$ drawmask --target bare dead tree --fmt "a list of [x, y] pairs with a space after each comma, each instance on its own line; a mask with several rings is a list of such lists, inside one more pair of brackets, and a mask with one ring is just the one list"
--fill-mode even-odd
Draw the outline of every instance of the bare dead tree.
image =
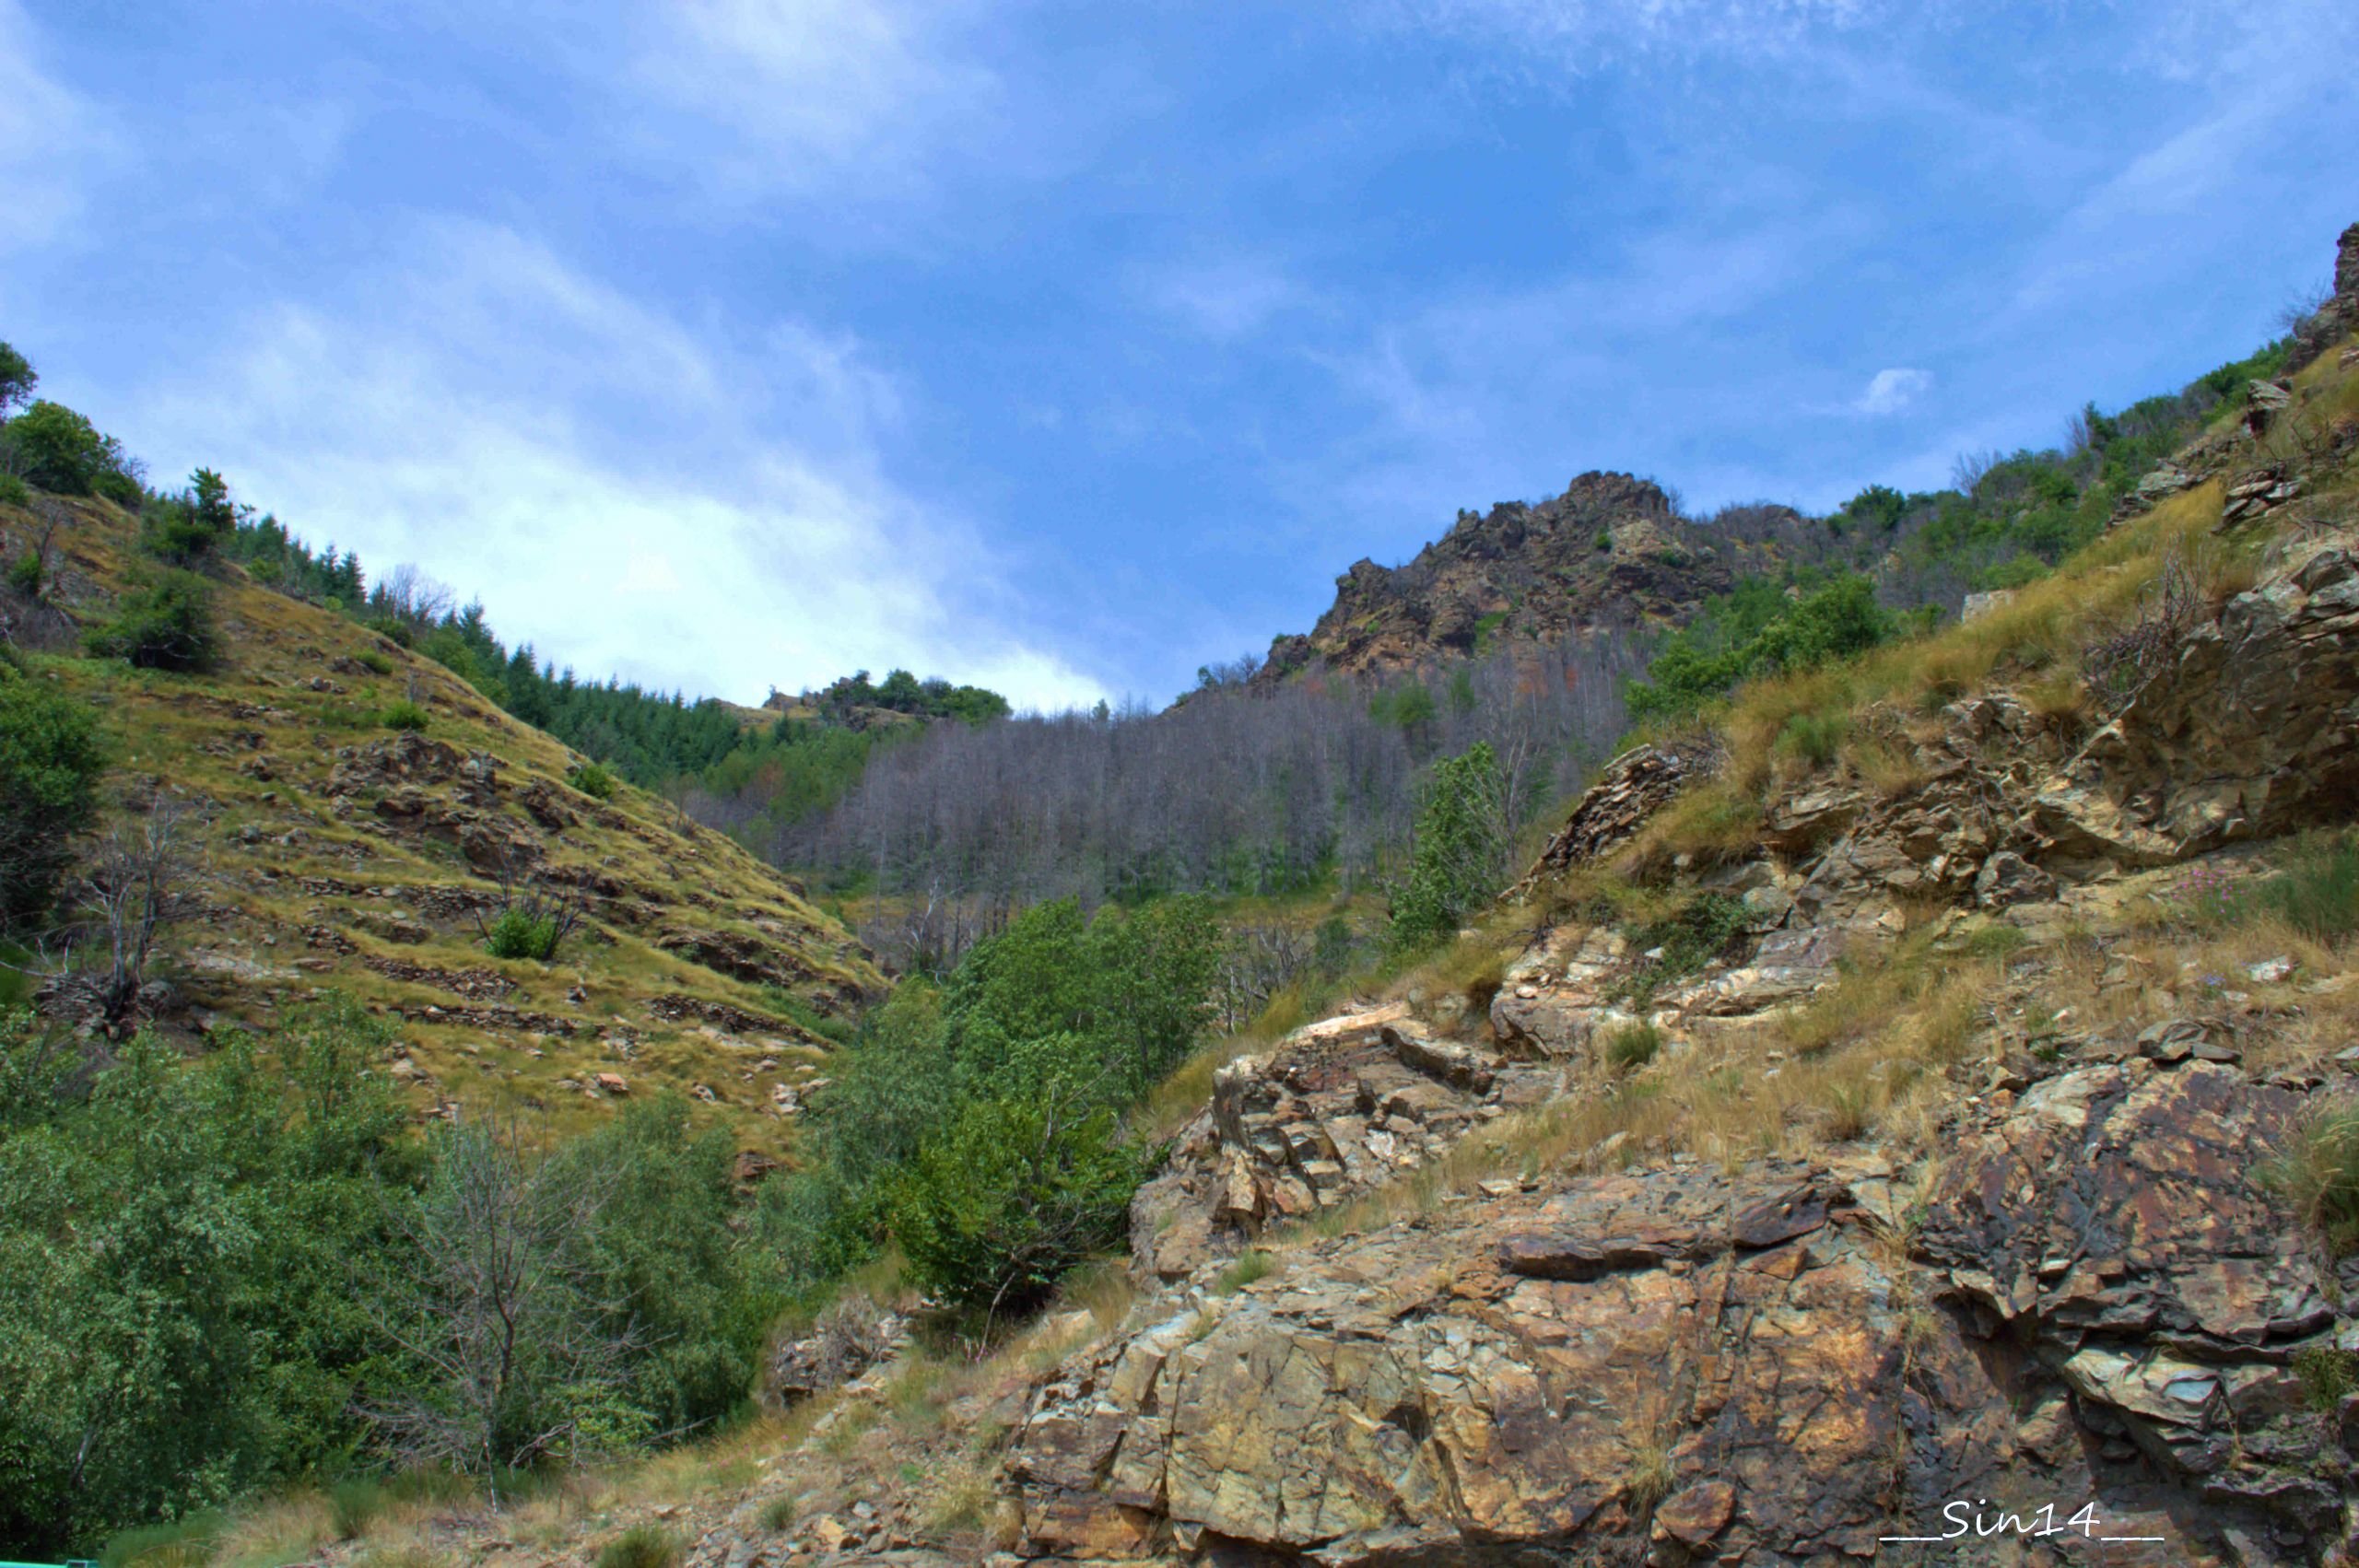
[[167, 928], [194, 911], [195, 899], [188, 885], [194, 868], [182, 844], [182, 825], [187, 808], [159, 794], [135, 821], [119, 822], [101, 836], [81, 878], [75, 901], [78, 916], [68, 925], [69, 942], [94, 953], [99, 965], [91, 973], [98, 1011], [109, 1034], [118, 1036], [137, 1020], [151, 960]]
[[1215, 1026], [1230, 1033], [1247, 1025], [1266, 1008], [1273, 998], [1316, 966], [1320, 952], [1314, 931], [1297, 923], [1272, 921], [1233, 924], [1227, 928], [1227, 940], [1218, 958], [1215, 982]]
[[2185, 561], [2176, 556], [2169, 558], [2129, 622], [2087, 647], [2081, 659], [2082, 673], [2088, 688], [2110, 713], [2122, 708], [2154, 676], [2175, 664], [2181, 649], [2195, 627], [2211, 617], [2211, 607], [2194, 572]]
[[595, 1162], [560, 1162], [528, 1151], [514, 1124], [461, 1121], [440, 1136], [430, 1186], [399, 1221], [413, 1263], [375, 1312], [381, 1329], [423, 1373], [404, 1394], [360, 1410], [390, 1454], [409, 1464], [448, 1464], [485, 1475], [578, 1451], [594, 1392], [616, 1385], [637, 1343], [624, 1309], [588, 1262], [581, 1240], [593, 1232], [612, 1193], [612, 1179]]

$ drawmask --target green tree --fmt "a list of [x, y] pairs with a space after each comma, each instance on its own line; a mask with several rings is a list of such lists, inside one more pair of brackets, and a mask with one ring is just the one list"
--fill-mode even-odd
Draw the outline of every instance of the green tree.
[[73, 840], [94, 824], [98, 807], [97, 785], [105, 765], [105, 752], [89, 708], [45, 682], [34, 679], [9, 663], [0, 662], [0, 931], [29, 923], [46, 912], [71, 859]]
[[167, 570], [154, 574], [127, 591], [118, 603], [114, 617], [85, 633], [85, 647], [97, 657], [122, 657], [136, 667], [182, 673], [209, 670], [218, 659], [220, 644], [212, 612], [210, 587], [204, 579], [187, 571]]
[[1395, 942], [1410, 946], [1449, 935], [1496, 895], [1508, 838], [1504, 816], [1505, 779], [1490, 744], [1480, 742], [1460, 756], [1438, 762], [1425, 790], [1415, 825], [1409, 872], [1392, 902], [1391, 927]]
[[147, 553], [178, 567], [197, 566], [226, 551], [235, 539], [238, 516], [225, 480], [216, 472], [199, 467], [192, 476], [191, 487], [184, 495], [163, 501], [142, 521], [141, 544]]
[[969, 1105], [945, 1136], [924, 1149], [894, 1188], [891, 1209], [894, 1232], [917, 1282], [958, 1303], [998, 1313], [1037, 1306], [1068, 1270], [1120, 1239], [1132, 1196], [1145, 1173], [1144, 1157], [1121, 1144], [1112, 1111], [1085, 1108], [1069, 1096], [992, 1099]]
[[123, 462], [120, 448], [112, 439], [100, 434], [87, 417], [58, 404], [41, 399], [0, 427], [0, 439], [5, 439], [12, 466], [30, 484], [55, 494], [84, 495], [91, 493], [104, 476], [119, 472]]
[[5, 418], [9, 410], [23, 404], [29, 397], [39, 380], [37, 373], [24, 356], [6, 342], [0, 340], [0, 418]]

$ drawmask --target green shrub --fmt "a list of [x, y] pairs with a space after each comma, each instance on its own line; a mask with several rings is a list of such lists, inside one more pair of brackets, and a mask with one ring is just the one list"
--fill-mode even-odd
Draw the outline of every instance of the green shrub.
[[428, 729], [430, 717], [421, 705], [407, 699], [399, 699], [378, 711], [377, 720], [382, 727], [401, 731], [418, 732]]
[[535, 915], [522, 908], [511, 908], [502, 911], [488, 926], [484, 940], [486, 949], [493, 957], [546, 962], [554, 956], [560, 936], [557, 920], [549, 915]]
[[374, 673], [383, 676], [392, 673], [394, 668], [393, 661], [386, 654], [375, 649], [364, 649], [355, 657], [357, 661]]
[[1078, 1114], [1052, 1101], [1031, 1098], [985, 1101], [967, 1106], [946, 1134], [925, 1148], [896, 1184], [890, 1206], [891, 1224], [915, 1283], [958, 1305], [1019, 1313], [1045, 1301], [1065, 1272], [1122, 1238], [1131, 1198], [1146, 1172], [1144, 1157], [1121, 1145], [1114, 1116], [1103, 1109]]
[[0, 932], [30, 923], [45, 913], [72, 859], [74, 838], [92, 826], [98, 811], [98, 784], [105, 765], [105, 752], [88, 708], [47, 683], [0, 662]]
[[2305, 1404], [2320, 1414], [2333, 1414], [2346, 1396], [2359, 1391], [2359, 1354], [2330, 1344], [2312, 1344], [2295, 1351], [2291, 1363], [2303, 1389]]
[[649, 1523], [635, 1524], [599, 1549], [595, 1568], [677, 1568], [685, 1554], [685, 1544], [677, 1535]]
[[170, 570], [152, 575], [121, 597], [113, 618], [86, 634], [86, 648], [96, 656], [123, 658], [135, 667], [179, 673], [207, 671], [217, 661], [220, 645], [213, 616], [210, 586], [201, 578], [184, 571]]
[[593, 761], [585, 763], [572, 769], [568, 778], [571, 786], [582, 794], [600, 801], [611, 800], [618, 784], [613, 773], [602, 764]]
[[12, 591], [29, 599], [40, 599], [44, 584], [45, 575], [43, 560], [38, 548], [29, 548], [7, 568], [6, 582]]
[[1900, 624], [1875, 603], [1873, 584], [1864, 576], [1839, 576], [1797, 601], [1789, 601], [1779, 588], [1766, 579], [1746, 585], [1671, 638], [1649, 665], [1648, 682], [1631, 684], [1625, 696], [1631, 716], [1637, 720], [1667, 719], [1691, 712], [1752, 676], [1802, 669], [1864, 651], [1893, 637]]
[[1448, 936], [1497, 893], [1509, 834], [1504, 817], [1505, 783], [1495, 755], [1487, 743], [1479, 743], [1460, 756], [1438, 763], [1426, 786], [1415, 825], [1409, 872], [1391, 906], [1392, 936], [1397, 945], [1412, 946]]
[[21, 509], [30, 507], [31, 492], [24, 480], [13, 474], [0, 474], [0, 504]]
[[1608, 1066], [1618, 1074], [1631, 1072], [1649, 1063], [1657, 1055], [1662, 1041], [1661, 1032], [1650, 1023], [1638, 1023], [1617, 1029], [1606, 1041], [1603, 1055]]
[[1748, 915], [1741, 899], [1719, 894], [1700, 894], [1672, 914], [1637, 927], [1628, 934], [1629, 943], [1642, 954], [1659, 952], [1661, 956], [1646, 960], [1656, 978], [1666, 979], [1692, 974], [1728, 951], [1743, 933]]

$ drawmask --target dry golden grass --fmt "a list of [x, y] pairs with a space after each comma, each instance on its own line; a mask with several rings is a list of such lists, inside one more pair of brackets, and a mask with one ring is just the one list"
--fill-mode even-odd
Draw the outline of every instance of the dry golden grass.
[[236, 1517], [213, 1542], [212, 1562], [217, 1568], [275, 1568], [310, 1559], [323, 1546], [338, 1538], [328, 1500], [313, 1492], [269, 1501]]

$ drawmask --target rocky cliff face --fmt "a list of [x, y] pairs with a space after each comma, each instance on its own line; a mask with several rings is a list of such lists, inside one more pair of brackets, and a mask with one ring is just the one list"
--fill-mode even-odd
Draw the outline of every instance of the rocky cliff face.
[[[1329, 1020], [1222, 1071], [1211, 1106], [1133, 1214], [1137, 1270], [1165, 1282], [1122, 1334], [1071, 1360], [1036, 1395], [1006, 1463], [1028, 1553], [1056, 1560], [1335, 1564], [1941, 1562], [1956, 1513], [2095, 1523], [1979, 1544], [1992, 1562], [2269, 1564], [2345, 1561], [2359, 1497], [2359, 1264], [2327, 1246], [2283, 1163], [2359, 1095], [2343, 996], [2359, 969], [2282, 923], [2209, 936], [2188, 910], [2264, 876], [2252, 847], [2353, 819], [2359, 779], [2359, 491], [2350, 380], [2322, 371], [2271, 389], [2271, 413], [2201, 444], [2167, 513], [2169, 559], [2215, 562], [2210, 592], [2172, 575], [2085, 636], [2086, 703], [2074, 708], [1997, 683], [1926, 713], [1872, 708], [1852, 718], [1883, 760], [1770, 782], [1752, 845], [1671, 861], [1666, 895], [1714, 901], [1720, 948], [1691, 973], [1579, 895], [1545, 919], [1482, 1012], [1440, 995]], [[1709, 747], [1617, 758], [1523, 888], [1661, 864], [1651, 825], [1723, 764]], [[2035, 640], [2042, 605], [1999, 603], [1982, 635]], [[1277, 1261], [1250, 1283], [1224, 1264], [1252, 1246]]]
[[1273, 681], [1318, 661], [1352, 673], [1411, 668], [1445, 655], [1471, 653], [1497, 637], [1547, 639], [1585, 628], [1680, 618], [1709, 596], [1727, 590], [1736, 574], [1762, 568], [1766, 552], [1683, 520], [1656, 484], [1625, 474], [1592, 472], [1577, 477], [1560, 497], [1538, 504], [1501, 503], [1485, 514], [1461, 513], [1455, 526], [1405, 566], [1389, 569], [1362, 559], [1337, 579], [1337, 600], [1309, 635], [1279, 638], [1260, 678]]

